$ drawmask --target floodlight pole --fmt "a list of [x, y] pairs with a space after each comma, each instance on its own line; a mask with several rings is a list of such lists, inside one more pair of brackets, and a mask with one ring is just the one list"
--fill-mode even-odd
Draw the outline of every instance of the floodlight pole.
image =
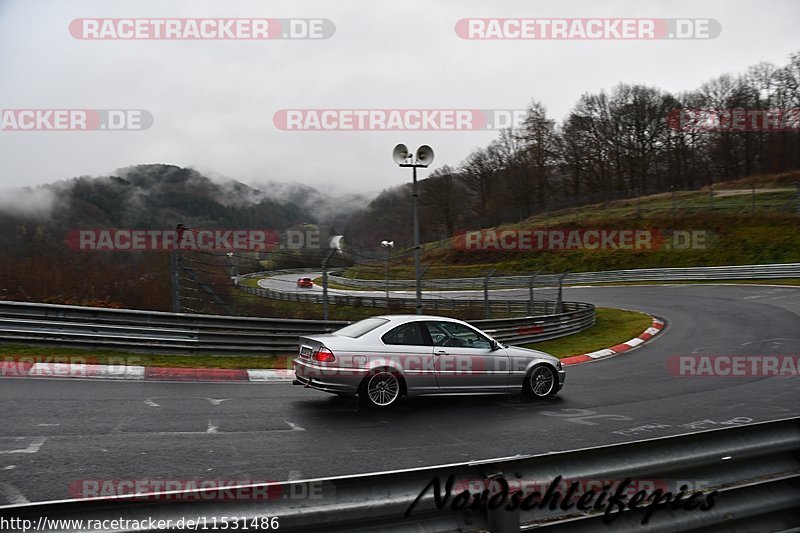
[[399, 167], [412, 167], [413, 171], [412, 190], [412, 200], [414, 243], [415, 282], [416, 298], [416, 314], [422, 314], [421, 274], [420, 255], [421, 250], [420, 243], [419, 227], [418, 206], [418, 195], [417, 168], [424, 168], [429, 165], [414, 163], [401, 163]]
[[421, 271], [420, 258], [421, 253], [419, 229], [418, 200], [417, 168], [426, 168], [432, 163], [434, 156], [433, 150], [429, 146], [425, 145], [418, 148], [414, 156], [410, 155], [405, 144], [398, 144], [393, 151], [393, 157], [395, 161], [401, 167], [412, 167], [413, 171], [412, 192], [413, 223], [414, 241], [415, 284], [416, 294], [416, 315], [422, 315]]
[[384, 241], [380, 245], [386, 250], [386, 254], [384, 258], [385, 262], [385, 289], [386, 303], [387, 309], [390, 307], [389, 302], [389, 262], [391, 251], [392, 246], [393, 248], [393, 241]]
[[420, 254], [420, 240], [419, 229], [418, 206], [418, 195], [417, 172], [417, 167], [414, 165], [413, 170], [412, 195], [413, 199], [413, 220], [414, 242], [415, 285], [416, 297], [416, 314], [422, 314], [421, 277]]

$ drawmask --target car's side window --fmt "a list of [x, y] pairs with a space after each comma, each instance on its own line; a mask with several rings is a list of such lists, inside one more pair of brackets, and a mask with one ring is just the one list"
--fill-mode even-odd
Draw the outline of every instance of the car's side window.
[[451, 347], [461, 347], [485, 349], [492, 348], [489, 339], [468, 327], [458, 323], [440, 321], [442, 322], [426, 322], [426, 326], [433, 340], [434, 346]]
[[443, 346], [447, 338], [446, 333], [440, 328], [436, 322], [426, 322], [425, 325], [431, 337], [434, 346]]
[[420, 322], [411, 322], [399, 326], [391, 330], [383, 335], [382, 339], [385, 344], [394, 345], [400, 345], [429, 346], [430, 344], [423, 335]]

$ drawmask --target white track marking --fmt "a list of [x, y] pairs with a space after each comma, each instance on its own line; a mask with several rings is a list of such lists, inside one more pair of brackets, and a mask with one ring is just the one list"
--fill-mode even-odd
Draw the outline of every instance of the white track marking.
[[16, 488], [6, 483], [0, 482], [0, 495], [11, 504], [16, 505], [30, 503], [26, 496], [22, 493]]
[[210, 419], [208, 422], [208, 427], [206, 431], [206, 433], [212, 434], [210, 433], [218, 433], [218, 426], [213, 425]]
[[305, 431], [305, 429], [297, 424], [294, 423], [289, 421], [284, 420], [285, 423], [290, 426], [291, 430], [294, 431]]
[[[208, 400], [212, 406], [216, 406], [221, 404], [222, 402], [230, 400], [227, 398], [223, 398], [219, 399], [204, 397], [187, 397], [185, 398], [171, 398], [176, 400], [191, 399], [201, 399]], [[162, 407], [154, 400], [161, 399], [165, 399], [162, 397], [151, 397], [144, 400], [145, 404], [151, 407]]]
[[211, 398], [204, 398], [207, 399], [213, 406], [219, 405], [223, 402], [229, 400], [228, 398], [217, 399]]
[[[25, 453], [32, 454], [38, 452], [41, 447], [47, 439], [47, 437], [35, 437], [31, 439], [26, 448], [13, 449], [9, 450], [0, 450], [0, 454], [8, 454]], [[24, 440], [29, 438], [27, 437], [12, 437], [13, 440], [19, 441]], [[1, 438], [0, 442], [2, 442]]]

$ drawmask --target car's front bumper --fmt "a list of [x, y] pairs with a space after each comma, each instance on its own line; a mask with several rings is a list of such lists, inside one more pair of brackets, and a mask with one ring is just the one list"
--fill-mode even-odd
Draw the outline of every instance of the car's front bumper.
[[565, 380], [566, 374], [566, 373], [562, 368], [561, 370], [557, 370], [559, 385], [558, 389], [559, 391], [563, 388]]
[[293, 363], [295, 374], [294, 384], [312, 388], [326, 392], [340, 394], [355, 394], [367, 373], [365, 369], [359, 369], [325, 366], [317, 365], [302, 359], [295, 359]]

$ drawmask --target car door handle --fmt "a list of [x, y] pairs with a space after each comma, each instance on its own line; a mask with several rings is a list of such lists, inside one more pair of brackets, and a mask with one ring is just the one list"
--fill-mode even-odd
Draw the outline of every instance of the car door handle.
[[438, 355], [448, 355], [448, 352], [444, 350], [437, 350], [435, 353]]

